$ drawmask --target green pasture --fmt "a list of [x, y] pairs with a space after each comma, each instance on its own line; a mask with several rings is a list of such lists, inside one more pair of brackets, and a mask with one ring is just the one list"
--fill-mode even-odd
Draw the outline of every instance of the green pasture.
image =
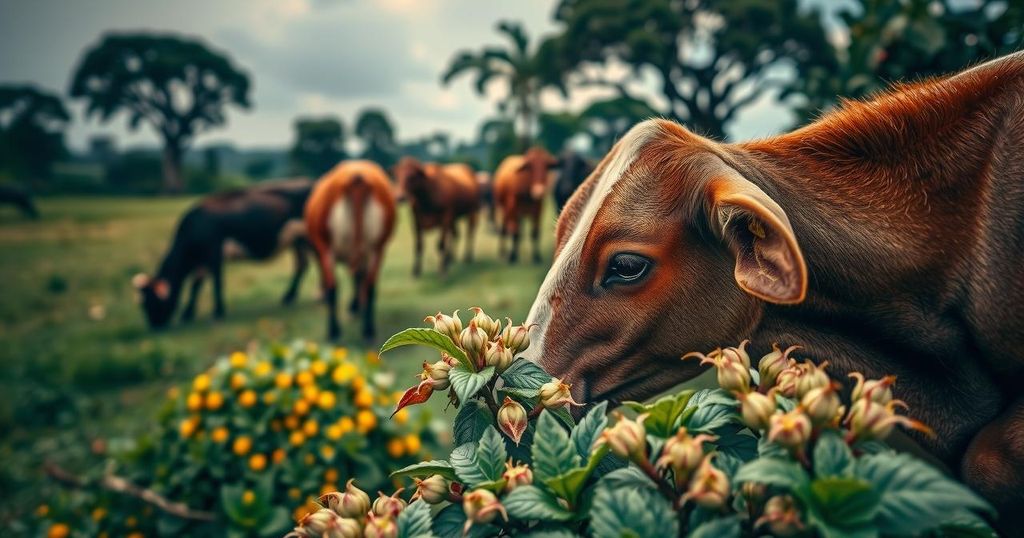
[[[53, 489], [42, 473], [43, 462], [52, 461], [73, 469], [89, 459], [89, 453], [145, 430], [166, 389], [207, 367], [215, 358], [254, 340], [322, 339], [326, 333], [323, 308], [318, 302], [317, 270], [311, 266], [304, 281], [300, 300], [290, 308], [278, 304], [292, 271], [290, 255], [265, 264], [239, 262], [226, 269], [227, 320], [212, 321], [209, 285], [204, 291], [195, 323], [155, 333], [146, 328], [129, 279], [138, 271], [152, 272], [166, 249], [178, 217], [192, 198], [66, 198], [39, 199], [40, 221], [28, 221], [8, 208], [0, 208], [0, 461], [0, 525]], [[476, 306], [523, 321], [550, 260], [554, 215], [546, 216], [542, 234], [545, 263], [511, 265], [497, 259], [497, 238], [486, 224], [477, 232], [477, 261], [468, 265], [461, 263], [462, 243], [458, 243], [459, 261], [444, 279], [437, 276], [436, 235], [430, 234], [421, 279], [411, 278], [413, 244], [409, 210], [402, 206], [396, 234], [387, 251], [378, 294], [378, 330], [380, 339], [409, 326], [420, 325], [423, 316], [440, 308], [446, 311]], [[429, 351], [397, 350], [385, 359], [410, 382]], [[362, 350], [357, 321], [344, 314], [343, 344]], [[350, 284], [344, 275], [342, 305], [352, 296]]]

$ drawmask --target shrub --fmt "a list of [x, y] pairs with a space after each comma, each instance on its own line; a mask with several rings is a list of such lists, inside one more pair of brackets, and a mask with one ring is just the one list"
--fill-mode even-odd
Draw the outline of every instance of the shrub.
[[825, 373], [826, 366], [794, 360], [776, 347], [753, 366], [744, 345], [683, 357], [715, 366], [721, 389], [679, 392], [648, 403], [629, 402], [610, 427], [604, 402], [593, 406], [578, 423], [567, 410], [574, 405], [568, 386], [533, 363], [510, 356], [528, 347], [527, 327], [502, 325], [479, 310], [465, 330], [457, 315], [429, 317], [435, 328], [404, 330], [384, 344], [382, 352], [407, 344], [425, 344], [441, 351], [441, 361], [423, 366], [422, 382], [406, 391], [397, 408], [424, 402], [435, 392], [444, 391], [459, 410], [454, 426], [455, 448], [446, 460], [426, 461], [398, 469], [392, 477], [412, 477], [416, 488], [407, 507], [404, 500], [375, 503], [369, 513], [353, 489], [321, 497], [324, 508], [306, 517], [291, 536], [367, 536], [527, 536], [662, 537], [673, 536], [720, 537], [773, 535], [786, 536], [994, 535], [981, 516], [992, 513], [988, 505], [969, 489], [912, 456], [893, 452], [882, 443], [896, 425], [930, 433], [926, 426], [895, 412], [903, 404], [892, 397], [893, 378], [866, 380], [858, 374], [847, 406], [840, 400], [840, 386]]
[[46, 507], [37, 525], [41, 529], [66, 527], [84, 535], [127, 535], [134, 531], [142, 534], [219, 536], [280, 535], [315, 508], [314, 499], [353, 478], [368, 488], [392, 488], [396, 483], [386, 475], [388, 469], [420, 459], [435, 439], [422, 431], [427, 415], [401, 411], [387, 420], [398, 397], [390, 391], [394, 376], [380, 368], [376, 353], [368, 353], [365, 359], [349, 357], [346, 348], [325, 348], [301, 341], [288, 346], [274, 345], [224, 357], [184, 386], [172, 388], [157, 421], [157, 434], [123, 449], [109, 447], [117, 455], [93, 476], [97, 485], [109, 485], [111, 469], [128, 483], [179, 504], [192, 513], [183, 519], [133, 497], [96, 487], [70, 494]]

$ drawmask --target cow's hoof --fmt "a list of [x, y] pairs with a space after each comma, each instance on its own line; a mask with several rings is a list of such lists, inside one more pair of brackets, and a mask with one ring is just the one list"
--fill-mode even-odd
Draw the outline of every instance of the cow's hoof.
[[333, 342], [337, 342], [341, 339], [342, 333], [340, 326], [336, 325], [329, 325], [328, 330], [328, 340]]
[[296, 299], [296, 295], [294, 294], [288, 294], [283, 297], [281, 301], [281, 304], [285, 306], [289, 306], [295, 303]]

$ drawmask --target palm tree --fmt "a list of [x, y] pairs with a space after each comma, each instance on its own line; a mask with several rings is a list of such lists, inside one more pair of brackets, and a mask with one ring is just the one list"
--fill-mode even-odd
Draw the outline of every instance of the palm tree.
[[524, 146], [532, 142], [532, 131], [539, 108], [539, 94], [542, 89], [549, 86], [557, 87], [564, 95], [568, 93], [563, 81], [564, 70], [560, 69], [560, 56], [557, 51], [561, 41], [551, 38], [543, 40], [536, 50], [531, 50], [528, 36], [520, 23], [503, 21], [497, 25], [498, 32], [508, 38], [511, 43], [509, 47], [492, 46], [483, 48], [479, 53], [464, 51], [457, 54], [442, 77], [442, 82], [445, 86], [453, 79], [465, 73], [476, 73], [475, 89], [479, 95], [484, 95], [488, 83], [493, 80], [501, 81], [507, 88], [507, 97], [502, 106], [511, 105], [516, 120], [520, 125], [520, 137]]
[[382, 166], [387, 167], [393, 164], [396, 159], [397, 147], [395, 141], [395, 128], [384, 110], [375, 108], [367, 108], [360, 112], [357, 118], [355, 126], [355, 134], [362, 142], [364, 146], [363, 157], [376, 162]]

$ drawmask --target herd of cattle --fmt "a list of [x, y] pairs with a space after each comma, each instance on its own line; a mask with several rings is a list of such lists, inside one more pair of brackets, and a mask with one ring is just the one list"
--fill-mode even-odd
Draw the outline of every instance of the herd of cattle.
[[190, 288], [180, 320], [189, 321], [195, 316], [196, 300], [208, 276], [212, 282], [215, 317], [224, 317], [223, 262], [234, 259], [268, 260], [287, 250], [294, 256], [294, 272], [282, 302], [292, 303], [312, 255], [321, 275], [321, 287], [328, 310], [328, 337], [338, 339], [341, 331], [336, 312], [338, 295], [334, 264], [343, 262], [352, 278], [351, 314], [362, 314], [362, 334], [366, 339], [375, 336], [374, 310], [377, 282], [386, 246], [393, 233], [398, 205], [407, 202], [411, 209], [415, 243], [413, 276], [421, 275], [424, 232], [438, 230], [439, 271], [444, 275], [453, 259], [461, 221], [465, 221], [463, 241], [466, 262], [471, 262], [478, 220], [483, 209], [500, 235], [500, 254], [511, 262], [517, 262], [522, 221], [531, 223], [532, 260], [540, 262], [539, 232], [544, 196], [552, 190], [559, 210], [594, 167], [580, 155], [568, 151], [557, 157], [538, 147], [504, 159], [491, 178], [464, 164], [425, 163], [405, 156], [388, 172], [373, 162], [358, 160], [342, 161], [317, 181], [297, 179], [264, 182], [248, 188], [209, 195], [188, 210], [180, 220], [169, 249], [154, 275], [137, 274], [132, 281], [141, 294], [144, 313], [151, 328], [167, 326], [178, 307], [184, 287]]

